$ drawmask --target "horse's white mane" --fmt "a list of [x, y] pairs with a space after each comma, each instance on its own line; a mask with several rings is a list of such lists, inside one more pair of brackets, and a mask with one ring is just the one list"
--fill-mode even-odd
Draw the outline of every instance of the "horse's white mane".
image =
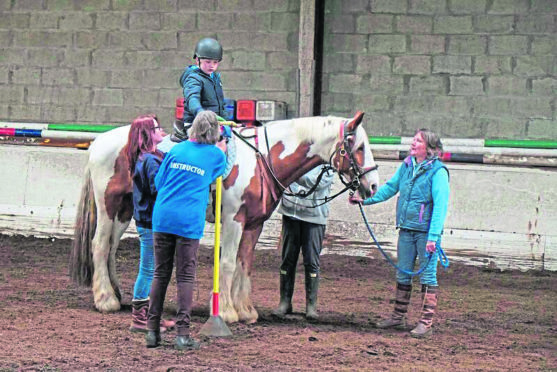
[[327, 160], [334, 150], [336, 141], [339, 137], [339, 125], [344, 119], [330, 116], [316, 116], [312, 117], [296, 118], [292, 120], [290, 125], [295, 128], [294, 134], [298, 143], [307, 142], [312, 144], [311, 152], [326, 160]]
[[298, 127], [296, 132], [300, 141], [315, 142], [320, 141], [324, 138], [336, 138], [340, 130], [336, 124], [342, 119], [329, 116], [325, 117], [319, 116], [311, 117], [292, 119], [292, 124]]

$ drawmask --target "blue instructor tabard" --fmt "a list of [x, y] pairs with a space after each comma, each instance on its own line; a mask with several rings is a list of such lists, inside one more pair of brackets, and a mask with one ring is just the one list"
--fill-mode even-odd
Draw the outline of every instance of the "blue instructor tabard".
[[[153, 219], [153, 231], [168, 233], [192, 239], [200, 239], [203, 235], [206, 208], [208, 201], [208, 192], [204, 192], [217, 177], [223, 173], [226, 162], [224, 152], [212, 144], [202, 144], [190, 141], [184, 141], [174, 146], [166, 156], [156, 177], [155, 182], [158, 191], [157, 206], [154, 210]], [[183, 210], [188, 210], [188, 220], [183, 219]], [[199, 195], [193, 198], [192, 195]]]

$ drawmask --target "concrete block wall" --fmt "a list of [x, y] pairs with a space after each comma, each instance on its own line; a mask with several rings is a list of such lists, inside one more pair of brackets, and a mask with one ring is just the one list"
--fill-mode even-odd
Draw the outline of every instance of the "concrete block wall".
[[361, 109], [366, 112], [366, 127], [370, 135], [412, 135], [416, 128], [429, 127], [446, 137], [528, 139], [544, 139], [553, 140], [557, 139], [557, 0], [361, 0], [357, 1], [325, 0], [325, 31], [322, 104], [322, 112], [348, 116]]
[[287, 102], [290, 117], [295, 115], [296, 105], [297, 47], [299, 0], [277, 0], [270, 2], [259, 0], [97, 0], [0, 0], [0, 120], [11, 121], [122, 124], [128, 123], [137, 115], [151, 112], [157, 114], [166, 128], [170, 128], [173, 120], [175, 99], [183, 94], [177, 81], [185, 66], [191, 63], [195, 44], [201, 37], [215, 37], [222, 43], [225, 53], [221, 67], [225, 96], [234, 99], [269, 99]]

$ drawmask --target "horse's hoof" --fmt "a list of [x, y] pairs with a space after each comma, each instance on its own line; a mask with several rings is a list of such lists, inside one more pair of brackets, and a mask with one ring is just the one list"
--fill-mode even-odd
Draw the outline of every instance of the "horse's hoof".
[[239, 322], [239, 319], [238, 314], [235, 312], [221, 312], [220, 315], [224, 322], [229, 323], [227, 324]]
[[238, 314], [239, 316], [240, 321], [246, 324], [253, 324], [257, 322], [258, 318], [258, 313], [257, 313], [254, 308], [252, 312], [248, 311], [244, 312]]
[[120, 302], [114, 297], [111, 297], [111, 298], [104, 300], [95, 301], [95, 306], [99, 312], [104, 313], [109, 313], [116, 312], [120, 310], [121, 306]]

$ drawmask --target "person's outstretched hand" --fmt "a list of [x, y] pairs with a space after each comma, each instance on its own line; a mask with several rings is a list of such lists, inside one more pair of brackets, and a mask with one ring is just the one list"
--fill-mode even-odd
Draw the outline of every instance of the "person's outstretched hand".
[[355, 194], [348, 197], [350, 198], [348, 199], [350, 204], [355, 205], [362, 204], [364, 200], [359, 196], [359, 195]]
[[432, 241], [427, 241], [426, 246], [426, 251], [430, 253], [434, 253], [436, 249], [436, 242]]

